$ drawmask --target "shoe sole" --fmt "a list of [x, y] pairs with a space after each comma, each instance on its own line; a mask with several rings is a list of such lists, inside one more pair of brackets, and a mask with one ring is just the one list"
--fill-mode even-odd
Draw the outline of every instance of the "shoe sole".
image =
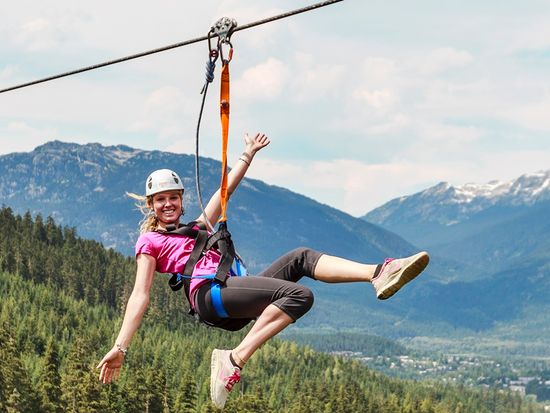
[[416, 258], [410, 263], [402, 269], [401, 273], [390, 283], [386, 287], [377, 297], [379, 300], [386, 300], [392, 296], [406, 284], [415, 278], [425, 269], [429, 262], [429, 255], [425, 252], [416, 253]]
[[211, 369], [210, 390], [210, 394], [212, 403], [217, 407], [219, 407], [218, 406], [213, 396], [214, 395], [214, 391], [216, 379], [218, 376], [219, 370], [218, 365], [219, 367], [218, 359], [219, 361], [219, 355], [220, 351], [218, 350], [213, 350], [211, 358]]

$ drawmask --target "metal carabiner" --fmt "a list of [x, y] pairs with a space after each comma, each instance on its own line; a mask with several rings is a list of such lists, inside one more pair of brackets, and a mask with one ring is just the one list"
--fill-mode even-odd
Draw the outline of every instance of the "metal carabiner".
[[[232, 59], [233, 53], [233, 48], [232, 43], [228, 40], [224, 41], [218, 40], [218, 48], [219, 54], [223, 64], [229, 63]], [[228, 45], [229, 47], [228, 56], [227, 60], [224, 56], [224, 52], [223, 49], [224, 45]]]
[[215, 34], [214, 30], [212, 27], [211, 29], [208, 33], [208, 39], [209, 55], [209, 59], [211, 64], [215, 63], [218, 58], [219, 54], [219, 41], [218, 39], [218, 43], [214, 49], [212, 46], [212, 35]]

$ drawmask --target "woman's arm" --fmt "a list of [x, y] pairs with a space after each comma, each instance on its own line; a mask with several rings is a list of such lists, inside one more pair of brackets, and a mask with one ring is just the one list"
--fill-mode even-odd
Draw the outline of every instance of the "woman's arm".
[[125, 352], [140, 324], [149, 302], [149, 293], [153, 280], [156, 262], [152, 256], [144, 254], [140, 254], [137, 258], [137, 269], [135, 285], [128, 301], [122, 325], [114, 346], [104, 357], [96, 368], [101, 368], [99, 380], [105, 384], [117, 379], [120, 369], [124, 360]]
[[[250, 137], [247, 133], [244, 138], [245, 142], [245, 150], [231, 170], [228, 175], [228, 198], [232, 194], [239, 184], [246, 173], [256, 153], [270, 143], [269, 139], [265, 134], [257, 133], [254, 137]], [[221, 196], [219, 188], [212, 197], [205, 208], [206, 216], [213, 227], [221, 214]], [[204, 214], [203, 214], [195, 221], [205, 222]]]

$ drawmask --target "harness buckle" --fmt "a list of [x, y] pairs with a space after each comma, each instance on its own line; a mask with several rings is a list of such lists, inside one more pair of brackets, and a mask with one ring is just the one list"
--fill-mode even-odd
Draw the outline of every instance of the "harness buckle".
[[184, 285], [184, 278], [178, 273], [174, 273], [168, 282], [168, 283], [170, 287], [173, 291], [179, 291]]

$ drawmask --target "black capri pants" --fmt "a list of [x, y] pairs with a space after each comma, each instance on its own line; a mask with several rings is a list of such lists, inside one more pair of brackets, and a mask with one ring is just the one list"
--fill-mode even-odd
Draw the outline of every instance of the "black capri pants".
[[217, 314], [212, 303], [210, 291], [211, 284], [207, 283], [200, 287], [195, 296], [194, 307], [201, 320], [207, 324], [232, 331], [239, 330], [258, 317], [272, 303], [288, 315], [295, 321], [305, 314], [312, 307], [314, 299], [313, 293], [306, 287], [296, 283], [304, 276], [314, 279], [314, 272], [318, 261], [322, 254], [309, 248], [297, 248], [280, 257], [266, 269], [256, 276], [232, 277], [228, 278], [225, 285], [221, 287], [221, 301], [230, 318], [220, 318]]

